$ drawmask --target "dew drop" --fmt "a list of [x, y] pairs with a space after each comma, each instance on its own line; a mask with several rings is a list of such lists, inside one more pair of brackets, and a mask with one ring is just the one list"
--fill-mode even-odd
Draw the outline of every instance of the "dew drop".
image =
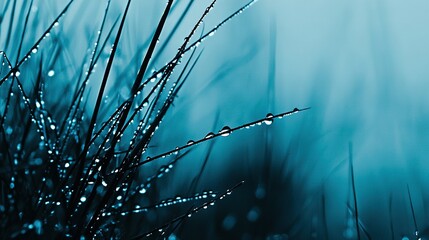
[[13, 72], [13, 76], [18, 77], [20, 76], [21, 72], [19, 70], [16, 70]]
[[188, 146], [195, 144], [196, 143], [192, 140], [189, 140], [187, 143]]
[[232, 131], [230, 127], [226, 126], [225, 126], [218, 132], [222, 135], [220, 136], [224, 136], [225, 137], [230, 135]]
[[273, 114], [269, 113], [270, 114], [267, 114], [265, 119], [264, 122], [266, 125], [271, 125], [273, 122], [273, 116], [274, 118]]
[[264, 123], [267, 125], [271, 125], [273, 122], [273, 120], [271, 119], [268, 119], [264, 120]]
[[48, 73], [49, 78], [50, 77], [53, 77], [55, 75], [55, 71], [54, 70], [50, 70]]
[[172, 154], [177, 155], [179, 154], [179, 147], [176, 147], [174, 153]]
[[205, 137], [205, 139], [213, 138], [215, 135], [213, 132], [208, 133]]
[[107, 187], [107, 184], [103, 179], [102, 182], [101, 182], [104, 187]]

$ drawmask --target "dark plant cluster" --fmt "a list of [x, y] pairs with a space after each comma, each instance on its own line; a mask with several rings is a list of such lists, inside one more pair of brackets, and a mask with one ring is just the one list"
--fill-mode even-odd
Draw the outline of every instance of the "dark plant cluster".
[[[155, 140], [157, 129], [166, 129], [174, 135], [174, 129], [169, 130], [163, 123], [190, 74], [197, 65], [203, 52], [198, 46], [223, 26], [254, 4], [254, 0], [243, 6], [209, 30], [201, 29], [202, 23], [214, 8], [216, 0], [212, 1], [196, 20], [177, 50], [166, 64], [155, 71], [152, 63], [169, 43], [170, 33], [166, 33], [169, 37], [161, 38], [171, 13], [175, 10], [175, 1], [168, 0], [142, 50], [136, 50], [136, 56], [128, 60], [139, 65], [136, 74], [125, 74], [121, 77], [112, 77], [112, 71], [134, 72], [132, 68], [119, 69], [115, 61], [120, 53], [129, 11], [134, 2], [128, 0], [120, 16], [113, 23], [109, 15], [114, 1], [102, 1], [105, 8], [103, 18], [93, 20], [99, 26], [91, 31], [87, 52], [79, 62], [70, 58], [70, 52], [77, 51], [61, 33], [63, 21], [78, 0], [70, 0], [51, 22], [37, 21], [41, 16], [33, 12], [39, 1], [11, 1], [2, 2], [0, 8], [1, 39], [0, 100], [0, 195], [0, 235], [1, 239], [18, 238], [122, 238], [170, 238], [188, 218], [222, 200], [245, 183], [241, 180], [231, 183], [228, 189], [202, 191], [163, 198], [159, 197], [160, 179], [174, 180], [172, 173], [180, 163], [197, 145], [230, 135], [235, 132], [261, 125], [271, 125], [273, 121], [304, 110], [296, 108], [291, 111], [279, 114], [269, 114], [257, 120], [237, 126], [224, 126], [220, 130], [203, 134], [199, 140], [193, 140], [164, 152], [150, 155], [150, 147], [164, 144]], [[157, 214], [179, 205], [182, 212], [159, 221]], [[183, 14], [187, 13], [194, 1], [190, 1]], [[152, 164], [162, 160], [161, 166]]]

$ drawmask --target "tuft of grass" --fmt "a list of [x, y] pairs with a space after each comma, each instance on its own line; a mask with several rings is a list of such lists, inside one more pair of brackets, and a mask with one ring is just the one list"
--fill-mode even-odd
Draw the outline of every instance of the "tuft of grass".
[[[160, 143], [153, 140], [159, 128], [169, 128], [162, 124], [194, 68], [198, 65], [202, 52], [198, 47], [203, 41], [216, 33], [220, 28], [258, 1], [253, 0], [234, 12], [208, 31], [201, 30], [201, 36], [196, 36], [204, 20], [212, 11], [217, 1], [213, 0], [201, 14], [176, 52], [167, 63], [157, 70], [150, 72], [153, 67], [153, 62], [166, 47], [175, 31], [169, 33], [164, 43], [160, 43], [171, 12], [176, 10], [173, 0], [168, 0], [160, 18], [151, 35], [131, 61], [138, 61], [140, 52], [143, 56], [137, 73], [116, 79], [111, 70], [118, 67], [117, 58], [120, 53], [129, 11], [133, 1], [128, 0], [120, 16], [111, 21], [111, 0], [105, 1], [105, 10], [101, 20], [93, 19], [100, 26], [92, 30], [88, 54], [77, 62], [70, 59], [69, 52], [76, 51], [61, 34], [61, 25], [76, 1], [70, 0], [49, 24], [38, 21], [32, 10], [38, 1], [23, 2], [15, 1], [5, 1], [0, 10], [1, 37], [0, 104], [0, 214], [1, 238], [125, 238], [166, 237], [174, 233], [185, 219], [225, 198], [245, 182], [240, 181], [222, 193], [210, 190], [196, 193], [195, 186], [188, 195], [159, 199], [157, 192], [161, 187], [159, 182], [173, 171], [195, 146], [222, 137], [226, 137], [237, 131], [261, 125], [271, 125], [273, 121], [308, 109], [299, 109], [277, 114], [270, 113], [260, 119], [232, 127], [226, 125], [218, 131], [207, 133], [178, 147], [156, 155], [149, 155], [149, 147]], [[153, 213], [176, 205], [185, 205], [187, 210], [173, 218], [163, 219], [161, 227], [153, 219]], [[118, 97], [110, 102], [106, 100], [107, 85], [125, 86], [127, 90], [126, 97]], [[165, 158], [168, 163], [157, 167], [155, 173], [150, 173], [151, 164]], [[194, 182], [196, 186], [204, 169], [204, 165]], [[93, 82], [100, 85], [97, 89], [87, 87]], [[102, 69], [101, 79], [96, 73], [95, 68]], [[188, 12], [193, 1], [189, 2], [183, 14]], [[41, 34], [35, 29], [46, 25]], [[95, 91], [95, 104], [89, 99]], [[173, 30], [184, 20], [182, 15]]]

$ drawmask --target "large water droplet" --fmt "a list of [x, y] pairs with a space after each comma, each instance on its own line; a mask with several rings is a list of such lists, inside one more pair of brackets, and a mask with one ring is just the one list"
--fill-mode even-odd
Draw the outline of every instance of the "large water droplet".
[[272, 118], [274, 117], [273, 114], [269, 113], [270, 114], [267, 114], [265, 119], [264, 122], [266, 125], [270, 125], [272, 124], [274, 119]]
[[226, 126], [225, 126], [218, 132], [222, 135], [220, 136], [228, 136], [230, 135], [232, 131], [230, 127]]
[[213, 132], [208, 133], [205, 137], [205, 139], [213, 138], [215, 135]]

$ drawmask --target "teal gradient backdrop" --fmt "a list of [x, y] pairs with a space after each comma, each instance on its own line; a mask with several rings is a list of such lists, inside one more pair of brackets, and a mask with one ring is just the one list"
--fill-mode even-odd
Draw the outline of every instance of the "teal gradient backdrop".
[[[197, 189], [223, 189], [240, 180], [246, 180], [245, 187], [219, 206], [190, 220], [181, 230], [185, 239], [191, 238], [287, 239], [357, 238], [353, 222], [353, 199], [349, 163], [352, 156], [357, 202], [363, 227], [375, 239], [413, 237], [415, 228], [407, 190], [408, 184], [414, 207], [417, 225], [423, 237], [428, 237], [429, 201], [428, 181], [429, 129], [429, 2], [421, 0], [402, 1], [386, 0], [345, 1], [341, 0], [261, 0], [232, 20], [201, 44], [202, 55], [156, 135], [148, 154], [156, 155], [205, 136], [209, 131], [217, 131], [225, 125], [233, 127], [273, 114], [306, 107], [311, 109], [274, 122], [270, 125], [237, 132], [226, 138], [216, 140]], [[116, 80], [108, 83], [106, 109], [113, 108], [118, 101], [125, 99], [129, 85], [143, 57], [137, 54], [136, 61], [129, 61], [139, 51], [143, 52], [165, 5], [165, 1], [137, 1], [132, 3], [111, 76]], [[78, 61], [89, 54], [88, 49], [104, 11], [105, 1], [77, 1], [55, 32], [66, 48], [69, 64], [55, 69], [57, 77], [51, 86], [65, 85], [79, 68]], [[195, 1], [181, 25], [174, 26], [189, 1], [178, 1], [159, 40], [163, 42], [171, 31], [175, 31], [170, 42], [150, 66], [154, 69], [162, 67], [174, 54], [210, 1]], [[210, 142], [197, 146], [178, 168], [174, 177], [165, 182], [161, 195], [169, 196], [186, 191], [203, 164]], [[67, 1], [38, 1], [33, 10], [38, 22], [30, 31], [36, 35], [41, 33]], [[204, 33], [248, 1], [219, 0], [196, 35]], [[91, 92], [87, 111], [91, 113], [106, 62], [102, 61], [97, 68], [89, 85]], [[107, 19], [110, 26], [122, 12], [125, 5], [122, 1], [112, 0], [112, 9]], [[0, 49], [10, 53], [9, 58], [15, 59], [16, 42], [3, 49], [7, 36], [1, 32]], [[30, 37], [24, 43], [24, 49], [32, 42]], [[2, 29], [9, 24], [6, 14]], [[123, 69], [133, 69], [124, 74]]]

